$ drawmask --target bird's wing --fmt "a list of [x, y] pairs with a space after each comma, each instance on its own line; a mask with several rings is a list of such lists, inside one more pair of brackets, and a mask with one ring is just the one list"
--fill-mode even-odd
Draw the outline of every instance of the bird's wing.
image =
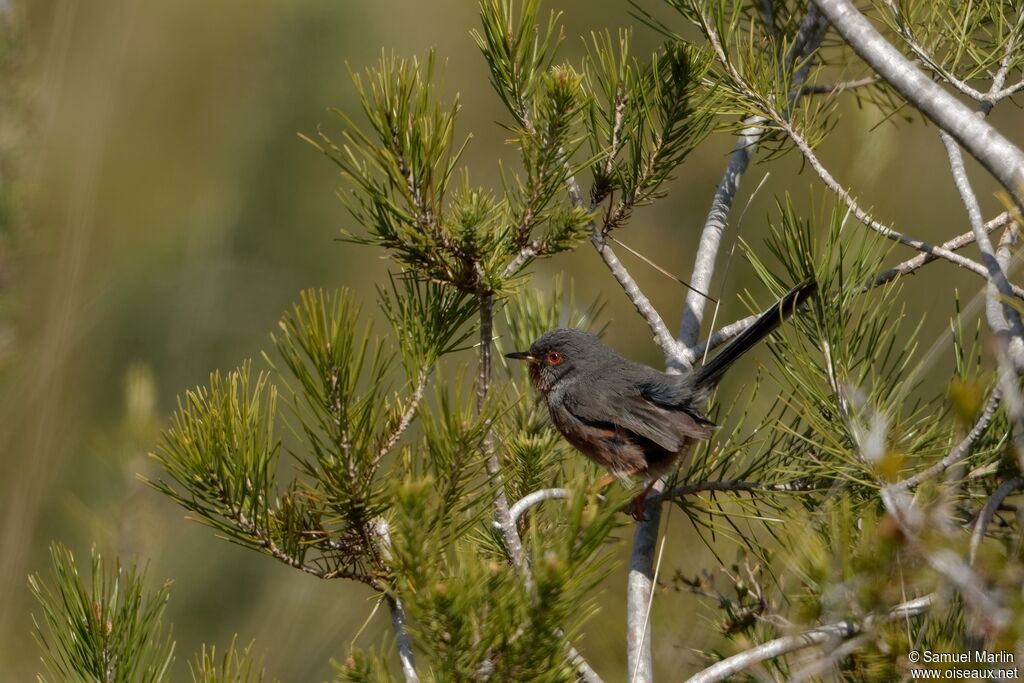
[[693, 379], [693, 375], [668, 375], [654, 371], [646, 378], [637, 382], [637, 389], [643, 397], [665, 408], [672, 410], [683, 410], [689, 413], [699, 420], [705, 420], [701, 415], [698, 407], [705, 402], [708, 393], [706, 387], [696, 385]]
[[621, 429], [627, 430], [647, 439], [670, 452], [678, 452], [688, 439], [707, 439], [712, 435], [714, 425], [693, 412], [681, 407], [666, 407], [653, 402], [643, 395], [640, 384], [624, 383], [614, 387], [603, 386], [601, 391], [590, 391], [585, 401], [576, 395], [566, 395], [565, 407], [582, 421], [594, 424], [611, 424]]

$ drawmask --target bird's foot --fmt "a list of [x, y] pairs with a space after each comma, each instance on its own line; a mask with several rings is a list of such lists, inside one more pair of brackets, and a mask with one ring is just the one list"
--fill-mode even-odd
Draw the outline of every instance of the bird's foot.
[[641, 494], [633, 498], [629, 506], [631, 515], [634, 520], [638, 522], [646, 521], [649, 519], [646, 512], [646, 502], [647, 490], [645, 489]]
[[649, 481], [640, 494], [634, 497], [630, 505], [631, 515], [635, 521], [646, 521], [649, 519], [646, 513], [646, 499], [657, 481], [657, 477]]

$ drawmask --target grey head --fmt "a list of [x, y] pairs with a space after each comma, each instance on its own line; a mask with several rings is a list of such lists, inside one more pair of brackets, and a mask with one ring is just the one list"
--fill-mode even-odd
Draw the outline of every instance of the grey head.
[[620, 356], [600, 342], [596, 336], [585, 331], [568, 328], [556, 328], [545, 333], [534, 342], [528, 351], [522, 351], [506, 354], [507, 358], [528, 361], [531, 381], [539, 391], [546, 394], [561, 381], [578, 373], [586, 376], [609, 362], [625, 362]]

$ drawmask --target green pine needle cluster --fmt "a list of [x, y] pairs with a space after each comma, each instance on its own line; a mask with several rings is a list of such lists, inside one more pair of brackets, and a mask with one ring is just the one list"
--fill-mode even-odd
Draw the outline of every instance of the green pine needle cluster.
[[570, 643], [594, 608], [592, 591], [606, 574], [609, 565], [599, 554], [621, 517], [616, 508], [598, 504], [594, 495], [581, 491], [559, 509], [558, 522], [544, 525], [543, 538], [536, 522], [525, 529], [532, 551], [533, 595], [524, 600], [522, 577], [497, 554], [481, 561], [478, 542], [471, 536], [458, 539], [444, 527], [459, 523], [456, 515], [449, 516], [427, 533], [421, 520], [430, 519], [439, 502], [431, 482], [410, 483], [401, 490], [396, 499], [395, 544], [396, 588], [412, 618], [411, 629], [435, 670], [431, 680], [474, 680], [481, 677], [510, 681], [575, 681], [575, 672], [566, 655]]
[[243, 649], [239, 649], [234, 638], [224, 653], [218, 656], [216, 648], [212, 646], [208, 647], [204, 645], [190, 666], [193, 683], [262, 683], [268, 680], [261, 664], [258, 660], [253, 659], [251, 643]]
[[51, 576], [47, 579], [35, 574], [29, 578], [30, 587], [42, 610], [42, 619], [34, 619], [34, 634], [41, 651], [46, 674], [39, 677], [40, 682], [101, 681], [112, 683], [159, 683], [166, 680], [173, 659], [174, 641], [163, 633], [161, 620], [171, 585], [166, 583], [151, 595], [144, 592], [145, 572], [134, 567], [106, 566], [101, 556], [93, 552], [91, 560], [91, 577], [87, 580], [80, 576], [74, 556], [66, 547], [56, 544], [50, 548]]
[[[50, 547], [51, 572], [48, 577], [34, 575], [29, 577], [30, 588], [42, 611], [40, 620], [33, 617], [35, 637], [40, 648], [46, 673], [38, 675], [39, 682], [82, 683], [161, 683], [172, 680], [175, 642], [163, 623], [164, 611], [170, 596], [171, 581], [166, 581], [154, 591], [147, 590], [146, 571], [134, 566], [125, 569], [119, 562], [109, 563], [98, 553], [92, 551], [89, 578], [83, 577], [73, 553], [59, 543]], [[220, 657], [215, 647], [203, 646], [189, 666], [192, 683], [261, 683], [267, 679], [259, 661], [253, 657], [251, 644], [240, 651], [233, 640]]]

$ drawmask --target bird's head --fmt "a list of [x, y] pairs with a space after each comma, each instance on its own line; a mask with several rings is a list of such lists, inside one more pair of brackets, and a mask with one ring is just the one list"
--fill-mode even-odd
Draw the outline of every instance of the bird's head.
[[577, 372], [587, 372], [589, 367], [609, 352], [594, 335], [580, 330], [565, 328], [556, 328], [545, 333], [534, 342], [528, 351], [520, 351], [506, 354], [506, 358], [527, 361], [530, 377], [534, 385], [541, 393], [546, 394], [553, 389], [556, 384]]

